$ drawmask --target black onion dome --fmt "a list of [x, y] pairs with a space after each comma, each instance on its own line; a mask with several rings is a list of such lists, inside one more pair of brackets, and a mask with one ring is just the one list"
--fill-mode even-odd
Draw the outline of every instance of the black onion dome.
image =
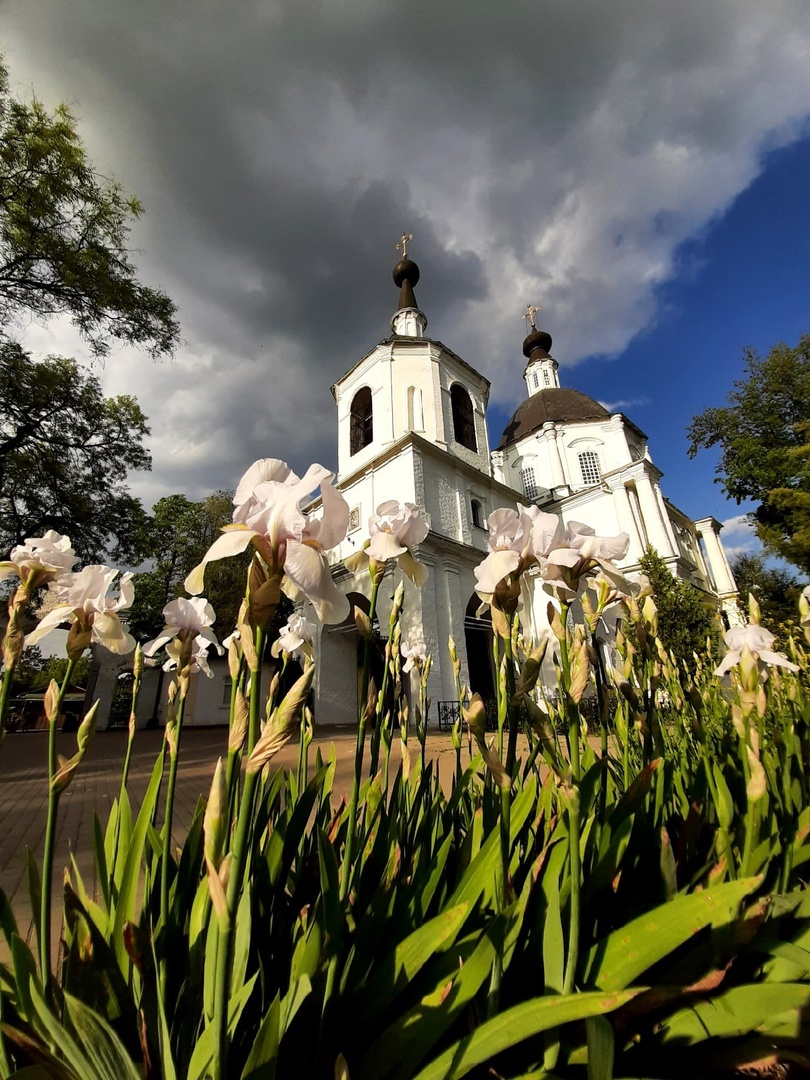
[[582, 392], [569, 388], [549, 387], [534, 393], [520, 405], [505, 428], [497, 449], [501, 449], [539, 430], [548, 422], [565, 422], [608, 419], [611, 414], [601, 404]]
[[544, 331], [535, 328], [525, 339], [523, 345], [523, 354], [527, 359], [531, 357], [535, 350], [540, 349], [546, 356], [549, 355], [552, 344], [552, 340], [551, 335]]
[[418, 309], [413, 289], [420, 279], [420, 272], [416, 263], [404, 257], [394, 268], [393, 273], [393, 279], [396, 285], [400, 287], [400, 293], [397, 310], [410, 309]]
[[403, 286], [403, 282], [408, 281], [412, 287], [418, 283], [420, 278], [420, 272], [417, 264], [410, 259], [404, 258], [394, 268], [392, 274], [395, 284], [399, 287]]

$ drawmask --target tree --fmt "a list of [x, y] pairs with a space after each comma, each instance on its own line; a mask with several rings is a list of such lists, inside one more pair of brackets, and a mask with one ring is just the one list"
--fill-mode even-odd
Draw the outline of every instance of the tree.
[[701, 655], [705, 649], [707, 637], [715, 637], [720, 629], [718, 615], [695, 586], [674, 577], [663, 559], [653, 547], [648, 545], [640, 562], [641, 569], [649, 579], [658, 612], [658, 630], [660, 639], [666, 648], [672, 651], [679, 660], [689, 662], [694, 651]]
[[104, 397], [98, 378], [82, 373], [74, 360], [53, 357], [36, 364], [16, 343], [0, 340], [0, 551], [6, 552], [26, 537], [41, 535], [49, 528], [69, 535], [83, 562], [100, 562], [107, 556], [138, 563], [142, 557], [135, 543], [144, 514], [139, 501], [124, 487], [128, 469], [150, 469], [152, 460], [142, 441], [150, 433], [136, 400], [129, 396]]
[[138, 200], [126, 195], [118, 183], [101, 177], [93, 168], [76, 129], [76, 120], [63, 104], [51, 113], [37, 100], [27, 103], [14, 99], [9, 90], [6, 68], [0, 63], [0, 326], [24, 315], [39, 317], [68, 314], [96, 356], [108, 354], [110, 337], [145, 348], [152, 356], [172, 352], [180, 336], [175, 305], [163, 292], [138, 283], [128, 244], [131, 223], [143, 213]]
[[798, 602], [801, 586], [796, 578], [786, 569], [779, 567], [768, 567], [760, 554], [740, 553], [731, 560], [731, 568], [739, 590], [741, 603], [745, 607], [749, 594], [753, 594], [761, 609], [763, 624], [773, 631], [778, 631], [780, 625], [790, 621], [796, 621], [798, 616]]
[[721, 455], [716, 468], [717, 478], [727, 495], [739, 503], [746, 498], [760, 503], [751, 516], [757, 533], [765, 548], [810, 573], [810, 439], [810, 335], [803, 336], [795, 349], [783, 343], [774, 346], [764, 360], [753, 348], [744, 350], [746, 378], [733, 383], [726, 408], [710, 408], [694, 418], [688, 432], [691, 443], [689, 453], [693, 458], [700, 448], [720, 447]]

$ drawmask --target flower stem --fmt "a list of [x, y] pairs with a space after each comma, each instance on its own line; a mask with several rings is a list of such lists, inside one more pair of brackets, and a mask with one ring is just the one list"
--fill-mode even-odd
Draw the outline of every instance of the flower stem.
[[[365, 642], [363, 667], [362, 671], [359, 706], [359, 717], [352, 790], [348, 810], [348, 820], [346, 844], [340, 882], [340, 900], [344, 900], [348, 894], [356, 835], [359, 794], [363, 765], [365, 737], [367, 720], [367, 701], [370, 677], [371, 654], [372, 642], [371, 638], [367, 638]], [[379, 584], [379, 580], [373, 580], [370, 602], [369, 619], [372, 626], [375, 618]]]
[[[220, 921], [214, 997], [215, 1048], [213, 1077], [217, 1080], [226, 1080], [228, 1073], [228, 1001], [233, 955], [235, 917], [243, 882], [249, 850], [249, 840], [256, 788], [261, 771], [248, 769], [244, 781], [232, 851], [232, 863], [227, 887], [225, 915]], [[255, 647], [258, 660], [257, 669], [250, 672], [249, 730], [258, 733], [259, 725], [262, 657], [264, 646], [264, 630], [255, 628]]]
[[40, 926], [40, 967], [43, 983], [47, 984], [51, 975], [51, 896], [56, 828], [60, 792], [54, 789], [54, 780], [57, 770], [57, 755], [56, 744], [57, 726], [64, 697], [71, 680], [75, 664], [74, 659], [68, 659], [66, 670], [49, 722], [48, 759], [48, 802], [41, 885]]
[[170, 745], [170, 761], [164, 818], [160, 910], [160, 920], [166, 933], [168, 919], [169, 887], [169, 866], [171, 859], [171, 836], [173, 820], [173, 809], [180, 749], [180, 743], [186, 698], [184, 694], [179, 697], [176, 718], [175, 746]]

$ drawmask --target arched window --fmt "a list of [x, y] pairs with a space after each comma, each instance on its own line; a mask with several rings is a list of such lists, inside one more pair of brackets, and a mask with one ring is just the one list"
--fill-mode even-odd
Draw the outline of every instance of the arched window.
[[408, 430], [417, 432], [424, 431], [424, 419], [422, 399], [422, 392], [420, 388], [410, 386], [407, 392]]
[[372, 442], [373, 432], [372, 396], [370, 388], [363, 387], [355, 395], [351, 405], [350, 416], [350, 454], [354, 455]]
[[538, 493], [534, 469], [533, 467], [529, 466], [522, 469], [521, 474], [523, 489], [526, 497], [532, 500], [538, 498]]
[[483, 510], [481, 502], [476, 499], [472, 499], [471, 502], [472, 522], [473, 526], [481, 529], [485, 528], [483, 516]]
[[454, 439], [463, 446], [475, 452], [477, 451], [477, 445], [472, 402], [468, 393], [460, 384], [454, 384], [451, 388], [451, 400], [453, 423]]
[[597, 454], [593, 451], [585, 451], [579, 454], [579, 461], [583, 483], [589, 485], [599, 483], [601, 476]]

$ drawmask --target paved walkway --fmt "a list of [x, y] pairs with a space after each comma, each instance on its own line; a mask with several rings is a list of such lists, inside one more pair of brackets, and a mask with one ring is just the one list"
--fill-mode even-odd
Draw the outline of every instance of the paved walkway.
[[[44, 838], [47, 802], [46, 764], [48, 735], [43, 731], [7, 735], [0, 751], [0, 886], [12, 904], [21, 934], [31, 939], [32, 926], [26, 876], [26, 850], [30, 848], [41, 861]], [[94, 812], [98, 814], [104, 828], [110, 807], [120, 790], [120, 775], [126, 748], [126, 731], [98, 732], [70, 786], [61, 796], [54, 868], [54, 941], [58, 942], [63, 868], [69, 865], [72, 855], [88, 890], [95, 887], [92, 844]], [[188, 728], [183, 732], [173, 831], [175, 843], [181, 844], [199, 797], [208, 793], [217, 758], [227, 753], [227, 730], [223, 728]], [[334, 791], [337, 798], [350, 792], [355, 744], [354, 732], [327, 728], [317, 734], [310, 748], [310, 771], [319, 745], [325, 760], [335, 744], [337, 759]], [[162, 732], [145, 730], [137, 733], [130, 774], [129, 795], [134, 804], [140, 804], [162, 741]], [[449, 734], [429, 732], [428, 758], [438, 761], [442, 781], [449, 784], [455, 759]], [[275, 760], [291, 768], [297, 765], [298, 743], [293, 739]], [[59, 752], [68, 757], [75, 752], [75, 735], [59, 735]], [[399, 741], [396, 737], [392, 752], [392, 767], [399, 763]], [[414, 754], [419, 747], [412, 733], [410, 743]]]

